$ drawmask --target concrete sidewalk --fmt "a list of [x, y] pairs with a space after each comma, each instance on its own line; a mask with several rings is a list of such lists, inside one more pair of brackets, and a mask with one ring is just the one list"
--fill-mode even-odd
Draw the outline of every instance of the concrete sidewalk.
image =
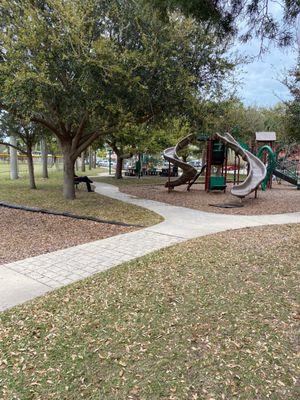
[[4, 310], [55, 289], [69, 284], [89, 276], [151, 252], [193, 238], [228, 230], [262, 225], [296, 223], [300, 223], [300, 213], [256, 216], [236, 216], [203, 212], [149, 200], [141, 199], [119, 192], [118, 188], [112, 185], [101, 183], [96, 183], [96, 192], [122, 201], [149, 209], [163, 216], [165, 220], [157, 225], [133, 232], [127, 233], [42, 255], [3, 265], [0, 268], [0, 310]]
[[143, 207], [155, 212], [163, 216], [165, 220], [161, 223], [144, 229], [148, 231], [189, 239], [214, 233], [227, 230], [254, 226], [293, 223], [300, 223], [300, 212], [294, 213], [252, 216], [232, 215], [216, 213], [210, 213], [183, 207], [175, 206], [165, 203], [149, 200], [139, 198], [119, 191], [118, 187], [104, 183], [96, 183], [96, 192], [103, 195], [128, 203]]

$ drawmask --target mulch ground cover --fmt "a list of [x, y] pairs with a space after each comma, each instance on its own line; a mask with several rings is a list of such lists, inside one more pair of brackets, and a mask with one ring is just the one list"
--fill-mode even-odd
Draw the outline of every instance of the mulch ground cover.
[[239, 206], [240, 200], [230, 194], [231, 183], [229, 184], [226, 193], [216, 191], [208, 193], [204, 191], [204, 185], [200, 184], [194, 185], [188, 193], [185, 185], [178, 187], [169, 193], [163, 185], [153, 185], [149, 184], [145, 185], [121, 185], [119, 189], [123, 192], [140, 197], [163, 202], [178, 206], [182, 206], [209, 212], [217, 213], [243, 215], [254, 215], [271, 214], [295, 212], [300, 211], [300, 191], [290, 185], [285, 183], [279, 184], [273, 183], [273, 189], [262, 192], [260, 189], [258, 192], [258, 198], [255, 199], [254, 192], [242, 200], [243, 207], [231, 208], [219, 208], [210, 206], [210, 204], [235, 203]]
[[126, 227], [90, 221], [77, 220], [70, 218], [58, 216], [11, 209], [0, 207], [0, 229], [1, 235], [0, 258], [0, 264], [2, 264], [62, 249], [97, 240], [134, 230], [134, 227]]

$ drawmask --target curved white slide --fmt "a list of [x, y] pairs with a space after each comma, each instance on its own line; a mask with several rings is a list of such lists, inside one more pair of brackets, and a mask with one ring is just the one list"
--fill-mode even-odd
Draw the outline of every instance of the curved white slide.
[[165, 185], [166, 187], [175, 188], [173, 187], [187, 183], [193, 179], [194, 179], [198, 171], [192, 166], [185, 162], [181, 160], [177, 154], [177, 152], [187, 146], [190, 142], [195, 136], [195, 134], [190, 134], [181, 140], [173, 147], [167, 148], [163, 153], [164, 158], [171, 163], [176, 166], [182, 169], [183, 173], [178, 179], [171, 181], [169, 186], [169, 181]]
[[217, 134], [218, 138], [225, 143], [228, 147], [232, 149], [246, 161], [249, 165], [249, 173], [245, 180], [241, 184], [234, 186], [231, 190], [231, 194], [238, 197], [243, 198], [248, 195], [256, 189], [262, 182], [265, 178], [267, 172], [266, 167], [262, 161], [255, 156], [249, 151], [244, 149], [240, 145], [228, 132], [223, 135]]

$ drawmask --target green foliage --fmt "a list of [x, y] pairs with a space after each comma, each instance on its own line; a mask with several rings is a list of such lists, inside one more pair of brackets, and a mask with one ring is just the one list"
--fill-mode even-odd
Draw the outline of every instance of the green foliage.
[[164, 120], [166, 116], [191, 113], [195, 99], [219, 90], [226, 75], [233, 67], [233, 63], [224, 57], [230, 38], [220, 41], [214, 31], [190, 19], [177, 16], [171, 17], [166, 24], [155, 11], [142, 0], [115, 1], [77, 0], [53, 0], [33, 2], [29, 0], [3, 0], [0, 15], [0, 37], [2, 62], [0, 66], [0, 104], [2, 108], [25, 120], [42, 124], [56, 135], [64, 155], [65, 167], [65, 198], [74, 198], [72, 169], [76, 158], [92, 143], [101, 136], [116, 135], [126, 144], [129, 138], [132, 144], [136, 142], [136, 137], [144, 138], [138, 125], [160, 118]]
[[105, 126], [122, 126], [127, 122], [142, 122], [158, 114], [179, 111], [187, 107], [191, 96], [219, 87], [219, 82], [234, 65], [223, 58], [228, 42], [220, 43], [210, 31], [205, 31], [200, 25], [188, 19], [176, 18], [165, 25], [143, 2], [112, 2], [89, 0], [64, 1], [54, 0], [37, 2], [4, 0], [1, 13], [1, 21], [7, 28], [1, 30], [2, 56], [4, 61], [1, 65], [1, 103], [14, 112], [20, 112], [29, 119], [34, 118], [46, 120], [53, 125], [59, 136], [66, 131], [73, 137], [86, 114], [85, 124], [92, 130], [99, 129], [105, 131]]
[[295, 139], [299, 142], [300, 140], [300, 99], [292, 101], [288, 106], [287, 111], [287, 127], [289, 135], [289, 137]]
[[192, 133], [193, 129], [190, 122], [187, 118], [178, 116], [164, 120], [163, 124], [157, 127], [153, 126], [153, 133], [149, 134], [151, 141], [149, 145], [149, 149], [154, 153], [160, 152], [166, 148], [175, 145], [181, 138], [186, 136], [191, 133]]
[[17, 141], [17, 146], [19, 151], [24, 154], [31, 153], [34, 146], [38, 141], [42, 135], [43, 131], [37, 124], [31, 123], [27, 124], [23, 124], [15, 119], [10, 114], [3, 112], [0, 116], [0, 143], [9, 143], [8, 137], [12, 135], [16, 137]]
[[[234, 67], [234, 63], [225, 56], [230, 43], [230, 39], [221, 42], [213, 30], [204, 29], [203, 25], [188, 18], [171, 18], [167, 23], [163, 23], [157, 14], [140, 2], [133, 3], [128, 2], [126, 7], [115, 7], [112, 16], [113, 29], [110, 29], [110, 38], [117, 43], [118, 48], [132, 55], [131, 61], [134, 65], [134, 78], [139, 82], [141, 89], [139, 93], [124, 93], [124, 98], [119, 98], [120, 113], [114, 117], [118, 122], [118, 126], [107, 138], [108, 142], [116, 147], [123, 154], [131, 154], [139, 152], [157, 152], [174, 142], [173, 121], [178, 120], [196, 120], [198, 99], [203, 97], [207, 98], [222, 90], [224, 82]], [[176, 137], [181, 136], [181, 129], [177, 129]], [[130, 102], [130, 111], [126, 106]]]
[[290, 139], [300, 141], [300, 59], [297, 66], [294, 71], [291, 72], [291, 79], [286, 82], [292, 96], [292, 100], [287, 103], [286, 114], [287, 121], [286, 122], [287, 132]]
[[206, 132], [213, 133], [217, 131], [222, 132], [228, 131], [245, 140], [254, 138], [254, 133], [258, 131], [275, 131], [278, 139], [283, 139], [287, 137], [286, 116], [286, 107], [284, 104], [280, 103], [271, 108], [266, 108], [250, 106], [246, 107], [243, 103], [236, 99], [232, 99], [225, 101], [216, 103], [214, 102], [205, 104], [202, 111], [206, 113], [204, 120], [204, 129]]
[[89, 124], [95, 128], [99, 122], [100, 117], [102, 124], [108, 109], [112, 108], [119, 95], [120, 87], [131, 84], [129, 77], [131, 71], [126, 71], [121, 64], [114, 46], [105, 35], [105, 11], [104, 3], [96, 7], [95, 1], [67, 1], [63, 3], [57, 0], [34, 2], [26, 1], [4, 1], [2, 7], [1, 18], [6, 27], [1, 33], [2, 50], [4, 61], [1, 65], [1, 101], [13, 109], [19, 111], [29, 119], [37, 115], [42, 115], [45, 119], [50, 118], [58, 129], [63, 123], [65, 127], [79, 125], [84, 113], [89, 112]]

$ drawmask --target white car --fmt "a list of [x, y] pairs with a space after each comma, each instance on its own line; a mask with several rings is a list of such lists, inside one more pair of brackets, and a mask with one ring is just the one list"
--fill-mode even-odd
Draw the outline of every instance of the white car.
[[98, 166], [107, 167], [109, 166], [109, 161], [107, 160], [99, 160], [97, 163]]
[[188, 161], [188, 164], [196, 168], [201, 168], [202, 166], [202, 162], [199, 160], [192, 160]]

